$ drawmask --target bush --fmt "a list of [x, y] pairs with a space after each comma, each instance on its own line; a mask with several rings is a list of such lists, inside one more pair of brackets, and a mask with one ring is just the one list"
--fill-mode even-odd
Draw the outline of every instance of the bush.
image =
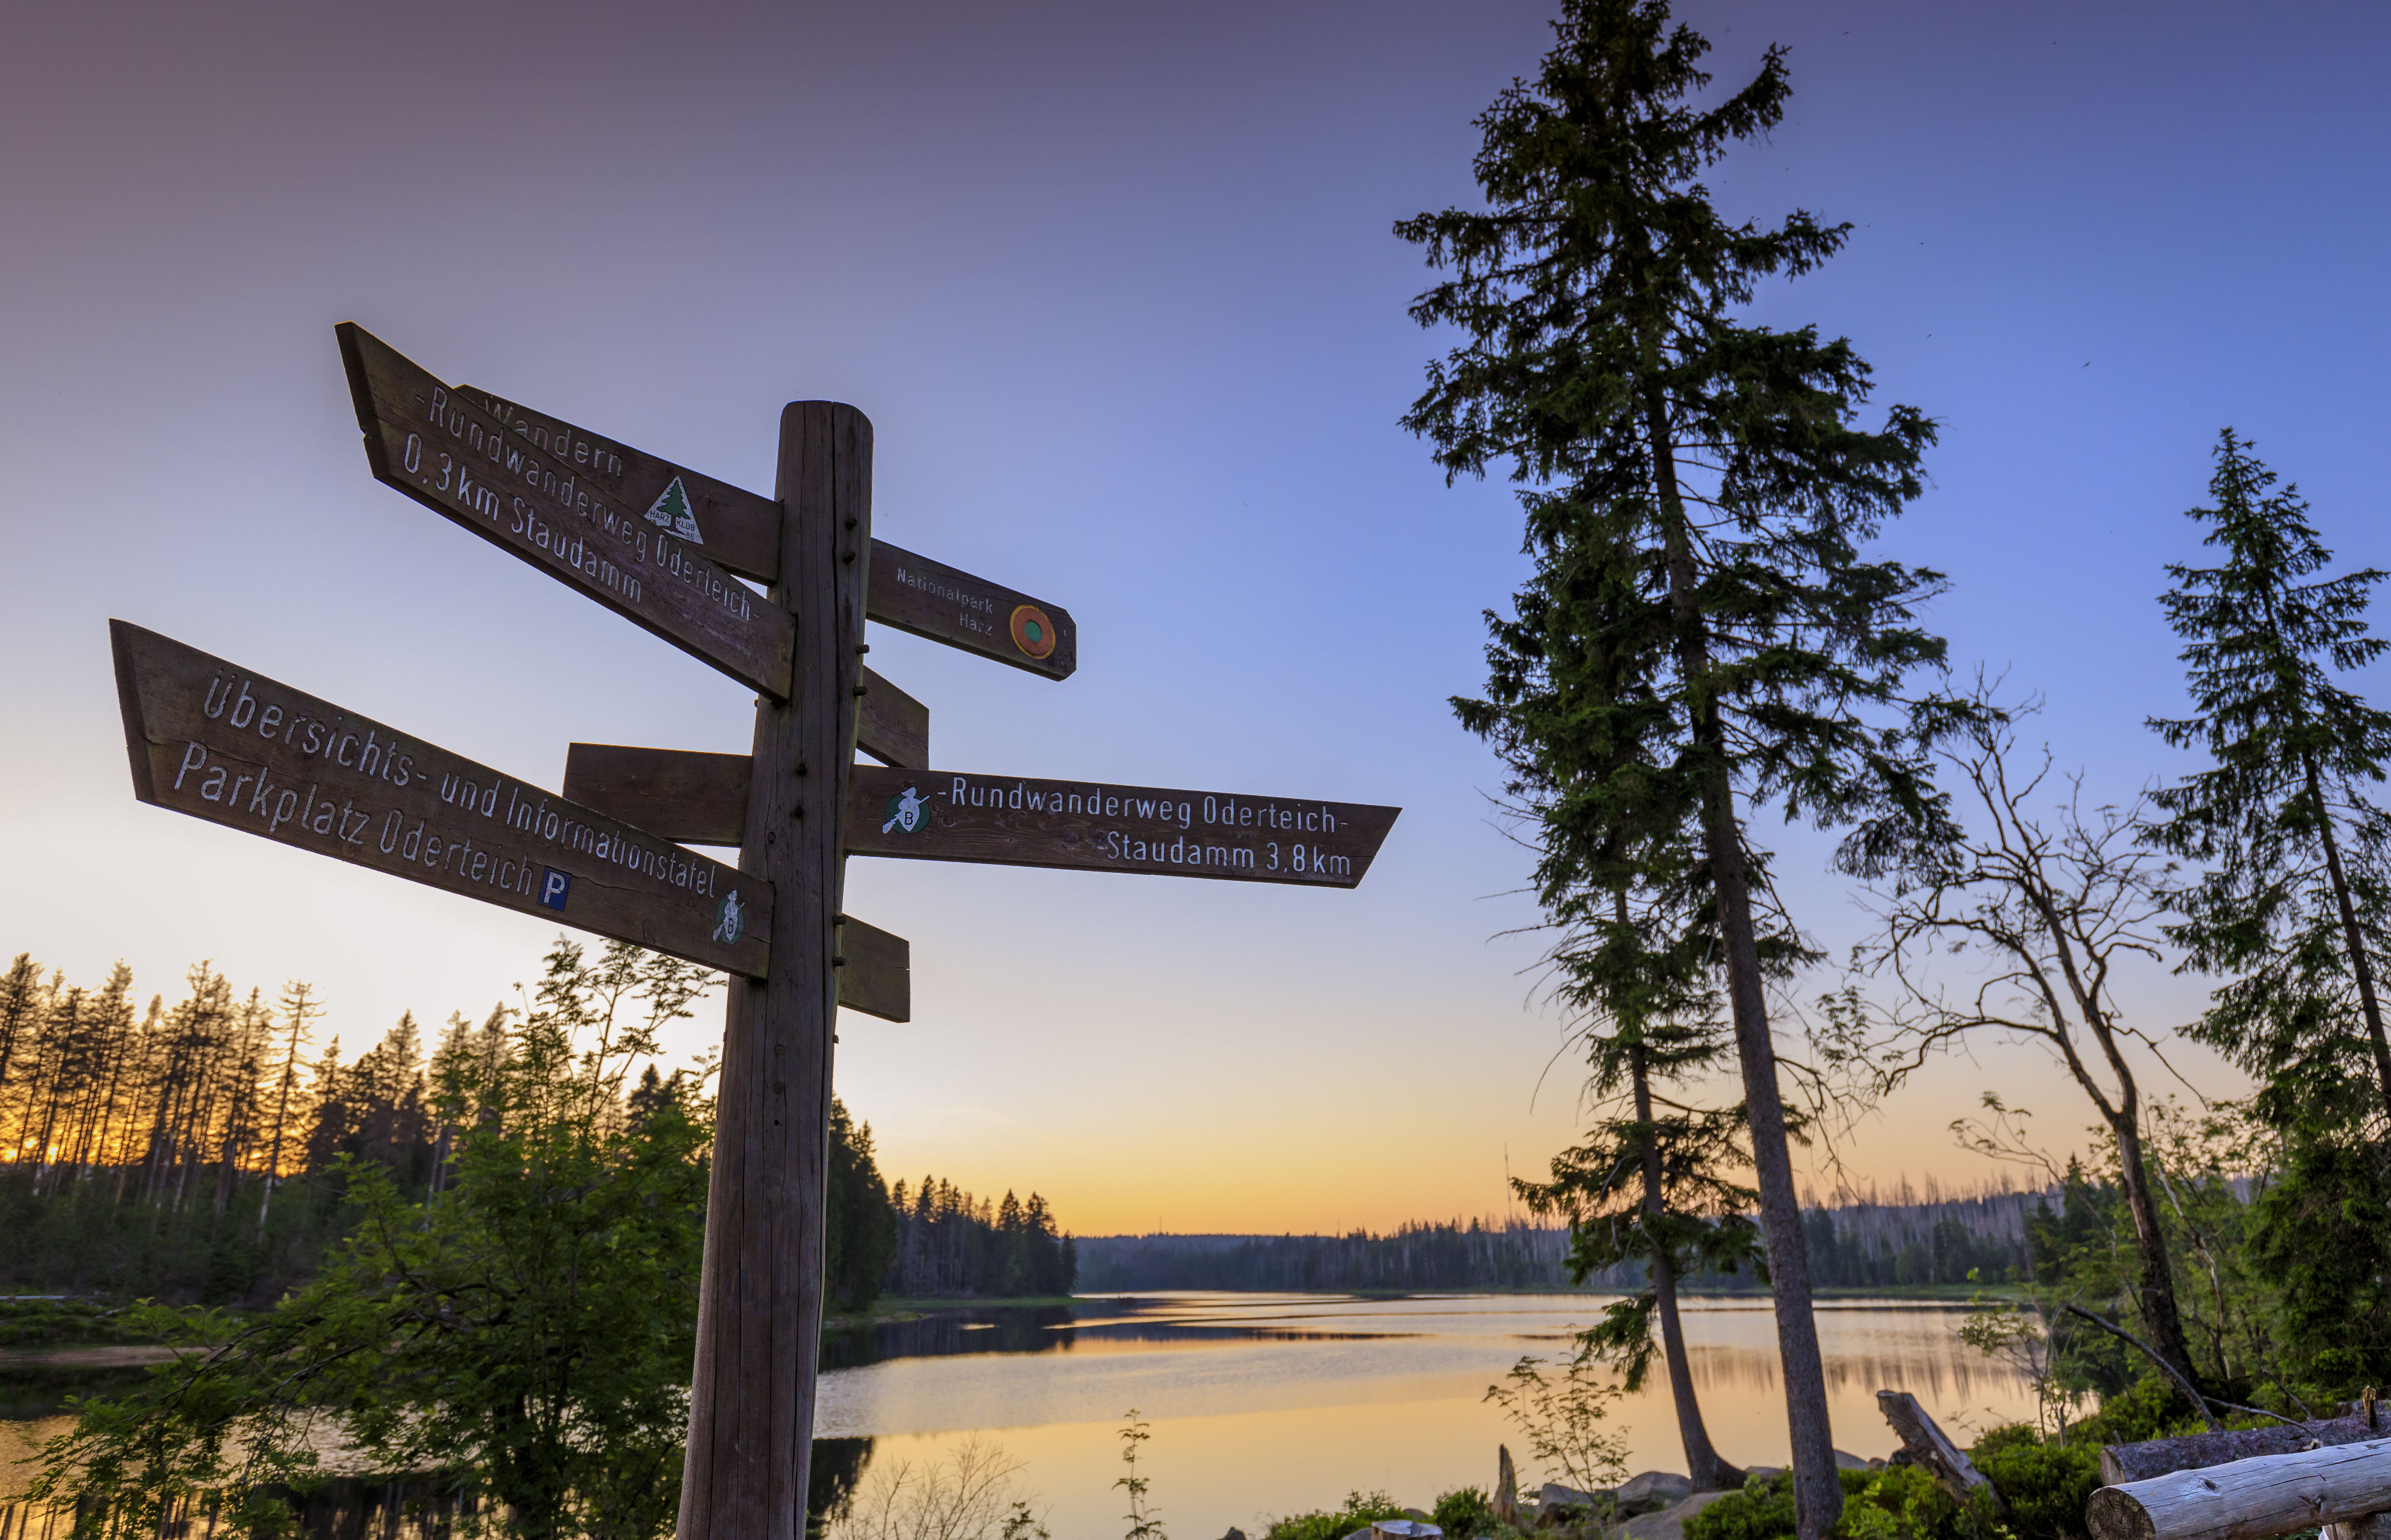
[[111, 1344], [155, 1341], [160, 1339], [139, 1312], [123, 1307], [112, 1308], [90, 1299], [0, 1299], [0, 1348], [58, 1344]]
[[1968, 1523], [1962, 1508], [1927, 1471], [1912, 1467], [1889, 1467], [1880, 1470], [1841, 1471], [1846, 1504], [1835, 1534], [1850, 1540], [1974, 1540], [1982, 1527]]
[[1338, 1540], [1358, 1529], [1365, 1528], [1377, 1521], [1406, 1518], [1406, 1510], [1384, 1492], [1350, 1492], [1343, 1507], [1337, 1510], [1320, 1510], [1273, 1520], [1265, 1533], [1264, 1540]]
[[2164, 1379], [2152, 1378], [2139, 1380], [2119, 1393], [2104, 1397], [2100, 1412], [2069, 1428], [2070, 1444], [2080, 1443], [2095, 1448], [2102, 1444], [2139, 1442], [2204, 1431], [2206, 1425], [2185, 1396]]
[[2086, 1534], [2083, 1517], [2089, 1494], [2101, 1484], [2097, 1444], [2077, 1437], [2065, 1446], [2044, 1442], [2032, 1426], [2014, 1424], [1988, 1431], [1974, 1446], [1971, 1457], [2010, 1506], [2010, 1527], [2020, 1540], [2080, 1540]]
[[1442, 1530], [1448, 1540], [1475, 1540], [1479, 1537], [1496, 1534], [1503, 1527], [1495, 1517], [1491, 1499], [1482, 1488], [1466, 1487], [1439, 1495], [1432, 1511], [1432, 1522]]
[[[1970, 1524], [1958, 1505], [1923, 1470], [1903, 1466], [1876, 1470], [1846, 1470], [1839, 1472], [1845, 1495], [1844, 1512], [1834, 1533], [1842, 1540], [1978, 1540], [1978, 1527]], [[1684, 1521], [1684, 1540], [1779, 1540], [1796, 1534], [1791, 1474], [1784, 1472], [1722, 1498]]]
[[1796, 1534], [1791, 1473], [1787, 1470], [1767, 1481], [1751, 1482], [1740, 1492], [1729, 1494], [1683, 1521], [1683, 1540], [1770, 1540]]

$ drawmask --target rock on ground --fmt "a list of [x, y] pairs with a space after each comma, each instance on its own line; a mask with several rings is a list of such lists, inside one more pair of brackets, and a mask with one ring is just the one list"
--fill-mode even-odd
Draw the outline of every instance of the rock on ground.
[[1618, 1511], [1630, 1516], [1657, 1512], [1675, 1505], [1693, 1494], [1690, 1478], [1676, 1473], [1654, 1470], [1641, 1472], [1630, 1478], [1617, 1489], [1615, 1495]]
[[1682, 1527], [1685, 1520], [1698, 1513], [1728, 1494], [1717, 1492], [1694, 1493], [1668, 1508], [1631, 1519], [1626, 1522], [1623, 1532], [1628, 1540], [1682, 1540]]

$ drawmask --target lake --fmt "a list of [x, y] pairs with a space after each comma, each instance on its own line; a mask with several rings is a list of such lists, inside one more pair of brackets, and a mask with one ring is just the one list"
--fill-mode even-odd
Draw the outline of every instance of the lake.
[[[825, 1485], [884, 1481], [898, 1467], [943, 1460], [968, 1439], [992, 1442], [1022, 1468], [1012, 1480], [1060, 1540], [1092, 1540], [1122, 1532], [1118, 1426], [1131, 1406], [1152, 1426], [1140, 1465], [1166, 1529], [1179, 1540], [1212, 1540], [1234, 1524], [1253, 1535], [1269, 1516], [1336, 1505], [1348, 1491], [1379, 1489], [1419, 1508], [1456, 1485], [1493, 1486], [1498, 1443], [1509, 1444], [1527, 1486], [1538, 1481], [1521, 1437], [1482, 1395], [1523, 1353], [1560, 1358], [1605, 1302], [1596, 1295], [1461, 1295], [1369, 1300], [1339, 1296], [1185, 1293], [1079, 1301], [1075, 1308], [978, 1308], [832, 1334], [824, 1342], [817, 1460]], [[1875, 1407], [1878, 1389], [1910, 1390], [1954, 1435], [2033, 1415], [2033, 1392], [2023, 1377], [1986, 1361], [1957, 1340], [1958, 1309], [1907, 1302], [1825, 1303], [1819, 1317], [1837, 1447], [1863, 1457], [1889, 1455], [1897, 1442]], [[1771, 1314], [1764, 1299], [1692, 1301], [1686, 1316], [1692, 1362], [1713, 1441], [1726, 1458], [1745, 1465], [1783, 1464], [1787, 1450]], [[65, 1391], [96, 1389], [89, 1374], [0, 1369], [0, 1459], [65, 1425], [55, 1410]], [[1653, 1383], [1613, 1413], [1631, 1448], [1630, 1469], [1683, 1468], [1668, 1396], [1656, 1368]], [[0, 1468], [0, 1495], [21, 1491], [24, 1471]]]
[[[1509, 1444], [1525, 1484], [1534, 1482], [1522, 1438], [1483, 1393], [1522, 1354], [1566, 1355], [1571, 1331], [1592, 1323], [1605, 1300], [1586, 1294], [1441, 1296], [1397, 1299], [1187, 1293], [1081, 1303], [1076, 1311], [973, 1311], [855, 1334], [829, 1345], [817, 1424], [823, 1439], [869, 1440], [823, 1449], [867, 1483], [899, 1464], [939, 1460], [968, 1438], [992, 1441], [1024, 1467], [1014, 1479], [1060, 1540], [1116, 1534], [1124, 1530], [1118, 1429], [1130, 1407], [1153, 1425], [1140, 1464], [1167, 1529], [1180, 1540], [1210, 1540], [1234, 1525], [1256, 1534], [1267, 1516], [1335, 1506], [1350, 1489], [1380, 1489], [1422, 1508], [1456, 1485], [1493, 1485], [1497, 1444]], [[1960, 1309], [1907, 1302], [1846, 1301], [1822, 1303], [1818, 1317], [1837, 1447], [1861, 1457], [1888, 1456], [1898, 1444], [1874, 1401], [1878, 1389], [1909, 1390], [1954, 1434], [2034, 1416], [2034, 1393], [2023, 1376], [1985, 1360], [1957, 1339]], [[1742, 1465], [1782, 1465], [1788, 1450], [1772, 1316], [1765, 1299], [1693, 1301], [1685, 1315], [1691, 1359], [1712, 1437], [1725, 1457]], [[1649, 1386], [1613, 1413], [1631, 1448], [1630, 1470], [1684, 1469], [1668, 1393], [1657, 1367]]]

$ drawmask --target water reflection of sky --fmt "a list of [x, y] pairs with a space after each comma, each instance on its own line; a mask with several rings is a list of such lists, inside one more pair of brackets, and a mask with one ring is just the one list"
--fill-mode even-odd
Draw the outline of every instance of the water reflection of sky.
[[[1190, 1533], [1215, 1533], [1269, 1512], [1335, 1502], [1350, 1488], [1382, 1486], [1422, 1507], [1450, 1486], [1491, 1482], [1496, 1442], [1524, 1447], [1483, 1393], [1521, 1354], [1557, 1357], [1605, 1303], [1595, 1296], [1437, 1296], [1389, 1301], [1310, 1296], [1206, 1294], [1083, 1302], [1079, 1313], [918, 1323], [916, 1345], [887, 1340], [888, 1358], [858, 1343], [821, 1383], [819, 1434], [875, 1437], [874, 1463], [931, 1457], [965, 1436], [987, 1435], [1029, 1464], [1021, 1478], [1055, 1508], [1054, 1534], [1106, 1533], [1118, 1506], [1109, 1485], [1119, 1473], [1112, 1426], [1132, 1405], [1156, 1425], [1148, 1460], [1178, 1488]], [[1864, 1456], [1888, 1454], [1895, 1442], [1875, 1406], [1878, 1389], [1910, 1390], [1957, 1433], [2032, 1414], [2032, 1392], [2019, 1375], [1984, 1361], [1957, 1339], [1958, 1312], [1928, 1305], [1855, 1302], [1821, 1306], [1818, 1323], [1838, 1447]], [[1764, 1300], [1693, 1302], [1685, 1315], [1691, 1361], [1712, 1435], [1728, 1458], [1747, 1465], [1781, 1463], [1787, 1444], [1772, 1315]], [[1665, 1387], [1655, 1381], [1615, 1410], [1635, 1469], [1684, 1468]]]

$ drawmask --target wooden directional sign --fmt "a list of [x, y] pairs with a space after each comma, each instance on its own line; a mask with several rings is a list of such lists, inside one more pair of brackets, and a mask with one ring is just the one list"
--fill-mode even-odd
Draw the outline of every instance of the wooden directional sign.
[[[777, 511], [763, 533], [741, 527], [738, 512], [774, 505], [557, 423], [444, 383], [352, 323], [337, 328], [371, 469], [380, 480], [777, 700], [789, 695], [794, 626], [787, 613], [743, 584], [711, 553], [732, 550], [744, 568], [777, 547]], [[650, 497], [649, 486], [668, 472], [666, 485]]]
[[745, 837], [753, 759], [748, 755], [575, 742], [569, 745], [563, 784], [566, 798], [678, 842], [737, 847]]
[[838, 1006], [899, 1023], [910, 1021], [910, 945], [905, 940], [844, 914], [836, 919], [837, 949], [833, 961], [838, 971]]
[[586, 463], [590, 482], [604, 489], [619, 506], [655, 512], [650, 521], [662, 530], [668, 519], [675, 537], [699, 546], [704, 558], [741, 575], [769, 584], [779, 573], [780, 509], [769, 499], [529, 408], [467, 383], [457, 387], [456, 393], [486, 412], [529, 447], [556, 454], [571, 447], [576, 470]]
[[761, 879], [226, 661], [122, 621], [110, 622], [116, 673], [136, 797], [142, 801], [517, 911], [754, 978], [766, 972], [772, 892]]
[[854, 854], [1127, 872], [1346, 888], [1359, 884], [1401, 810], [1391, 807], [1072, 781], [858, 766], [853, 770], [846, 818], [847, 849]]
[[927, 707], [866, 667], [860, 673], [857, 747], [887, 764], [918, 768], [927, 765], [929, 725]]
[[867, 618], [1057, 680], [1069, 676], [1077, 667], [1077, 626], [1066, 610], [876, 540], [872, 541], [867, 607]]

